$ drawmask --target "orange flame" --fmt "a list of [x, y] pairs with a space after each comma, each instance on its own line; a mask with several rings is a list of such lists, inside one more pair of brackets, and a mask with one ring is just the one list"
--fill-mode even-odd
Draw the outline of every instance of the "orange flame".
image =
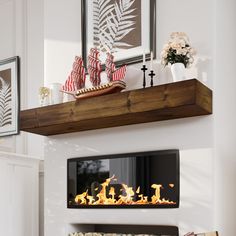
[[[111, 181], [117, 181], [114, 175], [110, 178], [106, 179], [106, 181], [100, 185], [102, 186], [94, 190], [98, 192], [95, 197], [88, 194], [88, 190], [85, 192], [76, 196], [75, 199], [75, 203], [82, 205], [150, 205], [172, 205], [176, 204], [176, 202], [168, 200], [161, 198], [161, 190], [164, 187], [160, 184], [154, 184], [150, 187], [156, 191], [152, 197], [150, 202], [147, 197], [140, 193], [140, 187], [138, 187], [136, 191], [131, 187], [125, 184], [120, 185], [119, 191], [114, 187], [110, 185]], [[169, 187], [174, 188], [174, 184], [169, 184]]]

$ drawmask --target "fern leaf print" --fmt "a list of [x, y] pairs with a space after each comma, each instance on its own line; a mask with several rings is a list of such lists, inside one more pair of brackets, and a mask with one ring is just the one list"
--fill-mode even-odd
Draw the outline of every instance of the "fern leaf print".
[[136, 25], [135, 18], [138, 16], [134, 14], [136, 9], [134, 6], [135, 0], [93, 0], [94, 10], [93, 16], [94, 26], [94, 45], [104, 52], [112, 52], [112, 53], [116, 52], [120, 49], [128, 48], [132, 48], [134, 45], [130, 42], [128, 43], [122, 40], [128, 35], [135, 29]]
[[93, 15], [94, 35], [94, 45], [102, 51], [106, 51], [106, 47], [105, 36], [104, 34], [107, 34], [106, 29], [107, 29], [107, 25], [106, 20], [109, 15], [114, 9], [114, 5], [112, 3], [111, 5], [111, 0], [93, 0]]
[[3, 78], [0, 77], [0, 127], [5, 127], [3, 126], [11, 125], [12, 123], [12, 115], [11, 98], [11, 88], [10, 84], [4, 81]]

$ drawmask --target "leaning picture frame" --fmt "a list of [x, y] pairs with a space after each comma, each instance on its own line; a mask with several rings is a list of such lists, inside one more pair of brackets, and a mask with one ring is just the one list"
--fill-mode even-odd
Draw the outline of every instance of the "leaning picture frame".
[[140, 63], [143, 59], [144, 52], [146, 56], [146, 60], [150, 60], [152, 51], [155, 59], [156, 57], [156, 0], [90, 0], [92, 1], [82, 0], [82, 56], [86, 67], [87, 65], [87, 59], [90, 48], [97, 47], [100, 52], [100, 59], [104, 65], [107, 51], [114, 55], [116, 66], [126, 65]]
[[17, 56], [0, 61], [0, 137], [3, 136], [15, 135], [19, 133], [19, 119], [20, 99], [20, 95], [19, 74], [20, 76], [19, 69], [19, 57]]

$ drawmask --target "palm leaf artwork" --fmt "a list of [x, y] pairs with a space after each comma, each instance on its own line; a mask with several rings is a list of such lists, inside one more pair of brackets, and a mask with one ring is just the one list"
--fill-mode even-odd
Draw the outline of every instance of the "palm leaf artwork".
[[126, 43], [121, 40], [135, 29], [135, 23], [134, 18], [137, 16], [132, 14], [137, 8], [132, 8], [133, 4], [134, 4], [135, 0], [118, 0], [113, 3], [109, 0], [94, 0], [94, 45], [100, 48], [101, 51], [112, 52], [112, 53], [117, 52], [118, 49], [125, 48], [129, 48], [133, 46], [133, 45]]
[[4, 79], [0, 77], [0, 127], [5, 127], [3, 126], [11, 125], [12, 121], [12, 116], [11, 99], [11, 88], [10, 84], [3, 80]]
[[107, 33], [106, 34], [107, 25], [106, 20], [109, 15], [114, 9], [114, 4], [111, 4], [111, 0], [94, 0], [93, 3], [94, 6], [93, 11], [93, 18], [94, 38], [94, 45], [99, 48], [100, 48], [101, 51], [107, 51], [106, 43], [105, 38], [104, 31], [106, 35]]

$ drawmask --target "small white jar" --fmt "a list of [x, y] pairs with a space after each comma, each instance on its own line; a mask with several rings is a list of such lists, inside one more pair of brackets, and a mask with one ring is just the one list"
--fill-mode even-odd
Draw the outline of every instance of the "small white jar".
[[63, 84], [57, 83], [53, 83], [50, 85], [51, 95], [51, 104], [56, 104], [63, 103], [63, 92], [61, 91], [62, 85]]

